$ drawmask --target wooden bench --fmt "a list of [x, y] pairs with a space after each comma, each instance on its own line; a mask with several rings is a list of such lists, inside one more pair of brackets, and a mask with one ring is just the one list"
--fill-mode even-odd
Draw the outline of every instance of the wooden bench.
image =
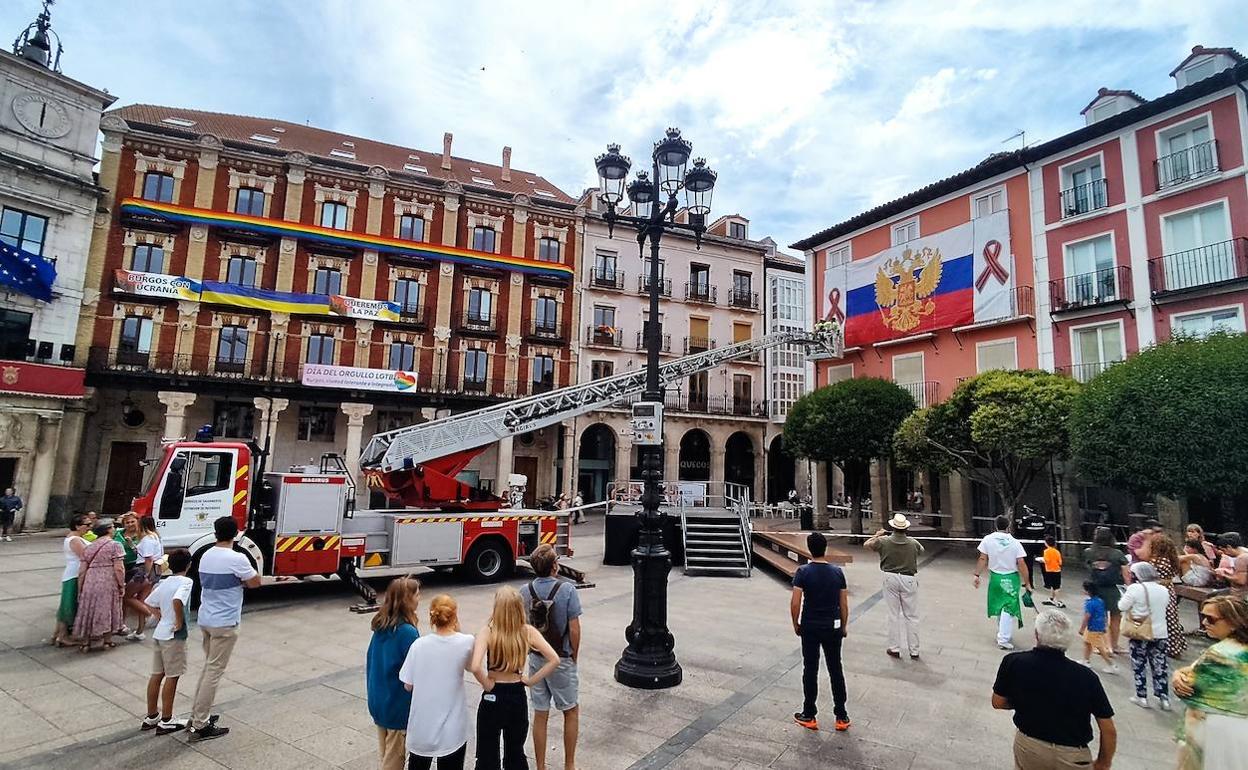
[[1210, 596], [1220, 589], [1209, 587], [1202, 587], [1190, 586], [1179, 583], [1174, 583], [1172, 587], [1178, 600], [1187, 599], [1193, 601], [1199, 606]]

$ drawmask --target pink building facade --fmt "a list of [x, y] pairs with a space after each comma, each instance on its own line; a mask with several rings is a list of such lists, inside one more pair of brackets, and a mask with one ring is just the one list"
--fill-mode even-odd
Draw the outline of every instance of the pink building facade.
[[[1086, 125], [1056, 139], [1015, 152], [994, 154], [977, 166], [851, 218], [792, 245], [806, 252], [812, 323], [830, 317], [846, 319], [846, 352], [842, 359], [815, 362], [813, 387], [852, 377], [880, 377], [900, 383], [924, 406], [944, 400], [962, 380], [989, 369], [1042, 368], [1086, 381], [1109, 366], [1176, 334], [1201, 335], [1217, 329], [1244, 333], [1248, 279], [1248, 61], [1233, 50], [1197, 47], [1172, 73], [1177, 89], [1150, 101], [1130, 91], [1102, 89], [1083, 112]], [[872, 499], [900, 509], [911, 490], [925, 485], [925, 506], [955, 535], [980, 531], [997, 506], [988, 491], [956, 478], [917, 478], [893, 468], [874, 472]], [[1105, 501], [1121, 524], [1144, 503], [1109, 490], [1079, 486], [1074, 469], [1058, 468], [1028, 502], [1078, 531], [1079, 513]], [[1204, 501], [1187, 501], [1187, 506], [1156, 501], [1161, 514], [1178, 524], [1189, 516], [1200, 521]], [[990, 230], [994, 241], [957, 239], [959, 232]], [[932, 255], [941, 244], [942, 268], [925, 282]], [[839, 479], [828, 473], [824, 495], [836, 496]], [[898, 289], [865, 282], [882, 272]], [[901, 286], [910, 270], [916, 278], [913, 296]], [[971, 261], [958, 262], [969, 249]]]

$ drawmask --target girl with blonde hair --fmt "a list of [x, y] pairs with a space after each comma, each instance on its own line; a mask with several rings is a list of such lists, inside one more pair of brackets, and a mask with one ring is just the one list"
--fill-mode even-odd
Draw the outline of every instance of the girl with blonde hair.
[[406, 730], [411, 697], [409, 691], [400, 686], [400, 669], [412, 645], [419, 637], [417, 613], [420, 583], [412, 577], [402, 577], [392, 581], [387, 588], [379, 610], [372, 619], [373, 634], [368, 649], [366, 663], [367, 702], [370, 715], [378, 729], [380, 770], [403, 770], [406, 762]]
[[[524, 747], [528, 731], [528, 706], [525, 688], [543, 680], [559, 665], [559, 656], [537, 629], [527, 623], [522, 598], [512, 586], [502, 586], [496, 592], [490, 621], [477, 636], [472, 652], [471, 671], [484, 689], [477, 713], [476, 770], [528, 770]], [[532, 675], [526, 674], [529, 651], [539, 653], [545, 660], [544, 665]], [[500, 765], [500, 737], [502, 760]]]
[[406, 745], [410, 770], [430, 770], [435, 759], [438, 770], [463, 770], [469, 725], [464, 687], [464, 672], [470, 668], [474, 637], [460, 632], [456, 601], [446, 594], [435, 596], [430, 605], [429, 617], [433, 632], [412, 643], [398, 675], [406, 691], [419, 693], [411, 701], [408, 715]]

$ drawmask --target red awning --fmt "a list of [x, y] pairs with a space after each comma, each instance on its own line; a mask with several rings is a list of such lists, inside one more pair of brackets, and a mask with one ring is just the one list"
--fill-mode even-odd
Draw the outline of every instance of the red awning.
[[33, 363], [20, 361], [0, 360], [0, 393], [77, 399], [84, 398], [84, 383], [85, 369]]

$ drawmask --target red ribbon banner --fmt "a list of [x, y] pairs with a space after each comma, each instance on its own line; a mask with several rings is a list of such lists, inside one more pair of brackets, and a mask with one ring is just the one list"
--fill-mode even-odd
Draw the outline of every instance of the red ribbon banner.
[[829, 292], [828, 297], [831, 307], [824, 321], [837, 321], [843, 326], [845, 322], [845, 315], [839, 306], [841, 298], [841, 292], [839, 288], [834, 288]]
[[982, 291], [990, 278], [996, 278], [1003, 286], [1009, 277], [1008, 273], [1001, 264], [999, 259], [1002, 248], [1001, 242], [995, 240], [991, 240], [986, 243], [982, 254], [987, 265], [975, 281], [976, 292]]

